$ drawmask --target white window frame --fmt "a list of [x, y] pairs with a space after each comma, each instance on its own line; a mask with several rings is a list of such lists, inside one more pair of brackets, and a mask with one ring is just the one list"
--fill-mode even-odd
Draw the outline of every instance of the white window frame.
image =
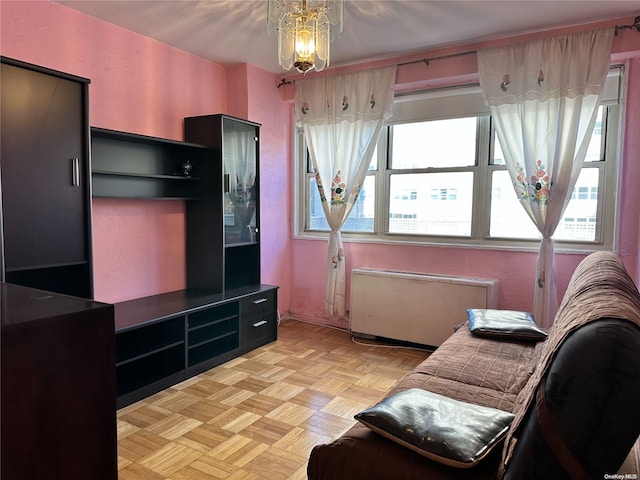
[[[377, 169], [369, 171], [367, 175], [375, 177], [376, 189], [376, 203], [373, 233], [342, 232], [344, 241], [350, 241], [397, 244], [413, 244], [523, 250], [538, 250], [539, 239], [510, 239], [489, 236], [491, 186], [489, 179], [493, 171], [506, 169], [505, 165], [491, 165], [488, 158], [493, 158], [493, 140], [495, 136], [488, 110], [483, 101], [478, 84], [440, 89], [396, 96], [394, 103], [394, 115], [385, 126], [377, 146]], [[399, 123], [461, 117], [459, 116], [479, 116], [478, 131], [489, 131], [489, 135], [479, 135], [476, 147], [478, 164], [473, 167], [455, 168], [449, 170], [474, 170], [474, 195], [471, 233], [469, 237], [436, 236], [432, 235], [388, 233], [390, 176], [395, 171], [387, 169], [388, 126]], [[606, 106], [606, 135], [603, 135], [605, 157], [603, 162], [587, 162], [583, 168], [600, 168], [598, 190], [602, 197], [598, 204], [595, 241], [583, 242], [557, 240], [557, 250], [582, 252], [600, 250], [616, 250], [617, 204], [619, 184], [618, 179], [620, 166], [619, 157], [622, 141], [622, 120], [625, 108], [624, 101], [625, 86], [624, 65], [616, 65], [611, 68], [601, 105]], [[328, 231], [306, 229], [306, 224], [309, 196], [307, 190], [312, 173], [307, 171], [306, 146], [302, 129], [294, 129], [294, 213], [294, 237], [309, 239], [328, 239]], [[446, 102], [450, 108], [444, 109], [439, 107], [440, 102]], [[424, 104], [431, 104], [430, 108], [425, 109]], [[433, 113], [425, 116], [425, 110]], [[444, 172], [449, 169], [437, 169]]]

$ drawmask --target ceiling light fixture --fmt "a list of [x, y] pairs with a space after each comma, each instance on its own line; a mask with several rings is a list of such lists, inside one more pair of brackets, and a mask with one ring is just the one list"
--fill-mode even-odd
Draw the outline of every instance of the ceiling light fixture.
[[266, 14], [267, 28], [269, 32], [278, 31], [278, 56], [279, 64], [286, 70], [290, 70], [294, 65], [299, 72], [305, 73], [313, 67], [317, 72], [322, 70], [330, 64], [330, 43], [334, 37], [340, 37], [343, 29], [343, 0], [266, 0]]

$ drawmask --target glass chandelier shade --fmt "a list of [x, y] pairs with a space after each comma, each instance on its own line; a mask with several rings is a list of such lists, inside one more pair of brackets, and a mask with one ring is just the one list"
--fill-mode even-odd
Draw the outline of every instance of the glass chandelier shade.
[[341, 36], [343, 28], [343, 0], [267, 0], [266, 14], [267, 28], [269, 32], [277, 31], [278, 39], [278, 63], [286, 70], [290, 70], [294, 65], [299, 72], [304, 73], [313, 68], [319, 72], [330, 64], [330, 43], [334, 37]]

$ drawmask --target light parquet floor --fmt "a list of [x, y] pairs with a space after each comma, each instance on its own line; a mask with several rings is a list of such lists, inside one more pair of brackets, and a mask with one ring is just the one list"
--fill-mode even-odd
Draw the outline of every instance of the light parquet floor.
[[306, 479], [306, 465], [313, 445], [330, 441], [344, 432], [354, 423], [353, 415], [380, 400], [388, 389], [428, 355], [426, 351], [360, 345], [352, 341], [350, 333], [288, 319], [279, 326], [278, 340], [118, 411], [119, 480], [212, 480], [216, 479], [253, 480]]

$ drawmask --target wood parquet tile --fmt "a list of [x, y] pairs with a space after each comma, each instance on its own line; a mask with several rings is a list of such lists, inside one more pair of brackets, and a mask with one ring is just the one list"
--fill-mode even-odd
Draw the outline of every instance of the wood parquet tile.
[[353, 414], [379, 401], [393, 384], [409, 372], [429, 354], [425, 351], [363, 345], [353, 342], [350, 333], [317, 325], [288, 320], [279, 325], [278, 340], [118, 411], [119, 480], [305, 480], [308, 455], [315, 444], [328, 442], [354, 425]]

